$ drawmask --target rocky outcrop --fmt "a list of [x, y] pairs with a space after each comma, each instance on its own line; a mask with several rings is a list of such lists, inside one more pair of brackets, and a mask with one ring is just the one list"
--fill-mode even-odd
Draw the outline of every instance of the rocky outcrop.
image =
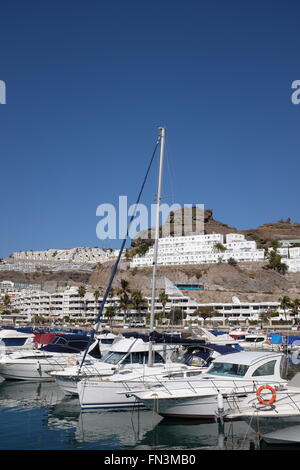
[[254, 240], [262, 246], [268, 246], [272, 240], [300, 239], [300, 223], [292, 223], [289, 221], [280, 221], [273, 223], [266, 223], [261, 226], [254, 229], [246, 230], [239, 232], [245, 234], [246, 238]]
[[[183, 208], [174, 212], [170, 212], [166, 221], [160, 228], [160, 237], [173, 236], [186, 236], [194, 234], [202, 234], [219, 233], [226, 234], [239, 232], [235, 227], [231, 227], [224, 223], [217, 221], [213, 218], [213, 211], [210, 209], [202, 210], [196, 207], [191, 207], [189, 208]], [[150, 227], [150, 229], [140, 232], [135, 239], [132, 240], [131, 246], [134, 248], [143, 244], [153, 245], [154, 229]]]

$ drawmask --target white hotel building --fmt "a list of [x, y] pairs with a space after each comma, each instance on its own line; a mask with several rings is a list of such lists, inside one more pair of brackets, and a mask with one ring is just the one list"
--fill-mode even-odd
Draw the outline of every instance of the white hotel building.
[[[232, 233], [227, 235], [219, 234], [192, 235], [188, 236], [159, 238], [158, 242], [158, 265], [175, 265], [196, 264], [225, 262], [232, 258], [239, 262], [264, 261], [264, 249], [257, 249], [256, 241], [247, 241], [243, 234]], [[131, 267], [143, 267], [152, 266], [154, 250], [152, 246], [144, 256], [135, 256], [131, 263]], [[222, 244], [226, 250], [223, 251], [219, 250], [216, 244]]]
[[11, 258], [22, 261], [35, 261], [58, 262], [89, 263], [94, 264], [98, 262], [103, 262], [107, 260], [118, 256], [119, 250], [103, 249], [96, 247], [76, 247], [78, 248], [64, 249], [52, 249], [41, 251], [24, 251], [12, 253]]
[[[13, 303], [13, 308], [19, 310], [17, 317], [20, 321], [31, 321], [34, 316], [39, 316], [53, 320], [62, 321], [64, 317], [68, 317], [73, 320], [80, 318], [84, 318], [88, 321], [93, 322], [96, 318], [102, 298], [100, 297], [97, 302], [92, 292], [87, 292], [82, 300], [79, 295], [77, 287], [70, 287], [64, 291], [52, 293], [41, 291], [32, 291], [25, 289], [17, 293]], [[197, 321], [200, 317], [195, 315], [195, 310], [199, 307], [213, 307], [217, 313], [215, 319], [219, 321], [224, 320], [232, 321], [237, 320], [243, 321], [247, 320], [259, 320], [260, 314], [270, 310], [276, 310], [280, 307], [278, 302], [237, 302], [236, 299], [230, 303], [199, 303], [188, 296], [183, 295], [169, 295], [169, 299], [165, 307], [159, 302], [158, 297], [155, 303], [155, 313], [162, 313], [163, 311], [167, 314], [176, 309], [180, 309], [187, 321]], [[118, 309], [119, 301], [118, 297], [108, 298], [104, 310], [104, 320], [107, 322], [105, 318], [105, 311], [108, 306], [116, 306], [116, 312], [115, 320], [122, 322], [139, 317], [144, 320], [146, 315], [150, 310], [151, 297], [145, 297], [145, 306], [138, 312], [132, 308], [128, 310], [127, 318], [125, 318], [125, 312]], [[7, 316], [5, 320], [10, 321], [10, 316]]]
[[282, 256], [282, 262], [286, 264], [288, 267], [288, 271], [291, 272], [299, 272], [300, 270], [300, 247], [284, 247], [277, 249], [278, 253]]

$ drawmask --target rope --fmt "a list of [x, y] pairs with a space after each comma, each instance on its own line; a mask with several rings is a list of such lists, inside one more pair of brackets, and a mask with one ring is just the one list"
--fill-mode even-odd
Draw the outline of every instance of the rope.
[[160, 136], [155, 145], [145, 176], [142, 184], [135, 204], [135, 208], [133, 213], [128, 224], [125, 238], [124, 238], [116, 261], [113, 267], [111, 275], [102, 301], [99, 310], [99, 312], [96, 318], [96, 326], [91, 330], [91, 334], [80, 365], [78, 371], [78, 375], [85, 360], [88, 350], [94, 339], [94, 336], [99, 326], [99, 322], [103, 312], [104, 307], [112, 285], [115, 276], [117, 271], [121, 256], [128, 238], [129, 230], [135, 216], [136, 207], [137, 207], [139, 203], [151, 168], [158, 146], [160, 142]]

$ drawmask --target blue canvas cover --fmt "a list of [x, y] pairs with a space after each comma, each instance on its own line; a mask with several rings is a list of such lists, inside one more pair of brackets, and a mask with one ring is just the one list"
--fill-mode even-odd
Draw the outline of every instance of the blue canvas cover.
[[64, 334], [66, 335], [61, 334], [56, 336], [53, 341], [49, 344], [40, 348], [42, 350], [50, 352], [69, 353], [78, 353], [85, 350], [88, 345], [89, 339], [89, 335], [68, 334]]
[[269, 333], [270, 343], [273, 344], [282, 344], [282, 335], [278, 334], [271, 333], [270, 335]]
[[286, 340], [285, 344], [290, 345], [292, 345], [295, 341], [299, 341], [299, 345], [300, 343], [300, 336], [288, 336], [287, 338], [286, 336]]

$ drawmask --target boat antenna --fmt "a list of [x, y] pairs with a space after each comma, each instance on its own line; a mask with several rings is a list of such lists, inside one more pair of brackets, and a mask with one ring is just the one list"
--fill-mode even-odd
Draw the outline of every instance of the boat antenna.
[[99, 309], [99, 311], [96, 318], [96, 322], [90, 333], [90, 337], [86, 348], [84, 352], [83, 357], [81, 363], [79, 367], [79, 373], [85, 360], [88, 351], [90, 347], [94, 340], [95, 333], [98, 331], [100, 323], [100, 319], [103, 313], [103, 310], [109, 294], [114, 278], [116, 274], [121, 257], [127, 240], [129, 235], [129, 230], [134, 218], [137, 207], [139, 203], [151, 168], [161, 137], [161, 135], [159, 135], [156, 142], [150, 161], [139, 192], [135, 205], [135, 207], [132, 215], [127, 226], [127, 230], [125, 238], [123, 239], [121, 247], [118, 256], [112, 269], [108, 284], [101, 303]]

